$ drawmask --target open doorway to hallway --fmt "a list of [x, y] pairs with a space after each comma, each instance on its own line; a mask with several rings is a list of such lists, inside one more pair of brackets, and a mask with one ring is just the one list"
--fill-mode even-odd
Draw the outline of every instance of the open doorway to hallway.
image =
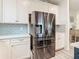
[[79, 1], [77, 0], [70, 0], [70, 34], [69, 32], [70, 38], [70, 46], [75, 43], [78, 43], [79, 41], [79, 19], [78, 21], [79, 17], [79, 9], [78, 4], [79, 6]]

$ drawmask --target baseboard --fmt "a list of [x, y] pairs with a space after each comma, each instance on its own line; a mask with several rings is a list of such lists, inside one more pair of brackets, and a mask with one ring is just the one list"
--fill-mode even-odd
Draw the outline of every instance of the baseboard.
[[63, 48], [59, 48], [61, 49], [56, 49], [55, 52], [65, 49]]

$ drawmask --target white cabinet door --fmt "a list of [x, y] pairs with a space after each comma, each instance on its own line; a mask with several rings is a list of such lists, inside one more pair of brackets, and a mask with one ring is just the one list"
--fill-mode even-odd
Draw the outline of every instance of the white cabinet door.
[[4, 21], [2, 22], [7, 23], [15, 23], [16, 21], [16, 0], [3, 0], [3, 19]]
[[0, 23], [4, 22], [3, 21], [2, 16], [2, 9], [3, 11], [2, 6], [3, 8], [2, 4], [2, 0], [0, 0]]
[[29, 21], [28, 17], [29, 19], [28, 12], [29, 14], [28, 8], [29, 10], [29, 1], [27, 0], [3, 0], [3, 22], [6, 23], [19, 23], [28, 24], [28, 19]]
[[0, 41], [0, 59], [23, 59], [27, 58], [25, 59], [30, 58], [30, 38], [28, 37], [29, 38], [25, 38], [13, 39], [7, 40], [9, 39], [1, 40]]
[[30, 10], [35, 11], [39, 11], [44, 12], [48, 12], [48, 4], [44, 2], [40, 1], [32, 1], [32, 2], [31, 6], [32, 4], [31, 8], [33, 9]]
[[19, 21], [17, 22], [24, 23], [28, 24], [29, 18], [29, 13], [30, 7], [31, 5], [29, 0], [17, 0], [17, 13], [16, 11], [17, 15], [17, 19]]
[[11, 59], [10, 56], [11, 56], [10, 52], [10, 48], [9, 43], [6, 39], [6, 41], [0, 41], [0, 59]]
[[52, 13], [57, 14], [58, 10], [58, 6], [52, 4], [48, 4], [49, 8], [49, 13]]
[[15, 38], [12, 43], [11, 41], [11, 51], [12, 59], [21, 59], [30, 58], [30, 38], [23, 38], [19, 39], [16, 40]]
[[65, 35], [64, 33], [58, 33], [57, 31], [56, 36], [56, 48], [57, 50], [60, 49], [64, 48], [64, 43], [65, 39], [64, 41]]
[[29, 46], [23, 45], [14, 45], [16, 46], [12, 46], [12, 59], [23, 59], [31, 57], [29, 55], [30, 53], [29, 50], [30, 52], [29, 48], [30, 50]]
[[10, 55], [9, 52], [10, 54], [9, 47], [5, 46], [4, 46], [0, 46], [0, 59], [10, 59]]

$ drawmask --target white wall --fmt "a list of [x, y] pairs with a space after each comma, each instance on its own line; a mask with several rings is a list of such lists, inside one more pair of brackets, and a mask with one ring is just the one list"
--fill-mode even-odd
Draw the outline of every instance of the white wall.
[[64, 25], [65, 27], [65, 32], [63, 34], [66, 36], [62, 36], [60, 44], [61, 42], [65, 42], [60, 45], [62, 45], [61, 49], [62, 48], [64, 47], [67, 51], [69, 48], [69, 0], [64, 0], [60, 2], [59, 7], [59, 14], [58, 12], [59, 16], [58, 19], [59, 17], [59, 25]]
[[[76, 19], [77, 21], [76, 15], [77, 11], [73, 10], [70, 9], [69, 14], [70, 12], [70, 28], [74, 28], [72, 27], [76, 25]], [[73, 21], [73, 22], [72, 23], [72, 21]]]
[[77, 12], [73, 10], [69, 10], [70, 16], [73, 16], [75, 19], [76, 15]]
[[74, 26], [75, 24], [75, 29], [79, 30], [79, 11], [70, 10], [70, 17], [71, 15], [74, 19], [74, 24], [75, 22]]
[[78, 29], [79, 31], [79, 12], [77, 12], [76, 17], [76, 29]]

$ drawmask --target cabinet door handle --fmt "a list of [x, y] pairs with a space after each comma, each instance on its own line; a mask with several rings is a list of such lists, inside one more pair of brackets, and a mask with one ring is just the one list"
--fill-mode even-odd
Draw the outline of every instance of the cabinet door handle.
[[10, 46], [13, 47], [13, 45]]
[[19, 22], [17, 19], [16, 22]]

